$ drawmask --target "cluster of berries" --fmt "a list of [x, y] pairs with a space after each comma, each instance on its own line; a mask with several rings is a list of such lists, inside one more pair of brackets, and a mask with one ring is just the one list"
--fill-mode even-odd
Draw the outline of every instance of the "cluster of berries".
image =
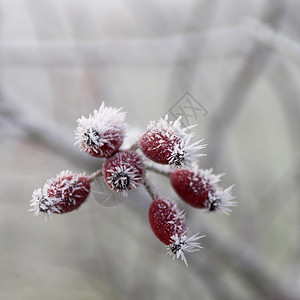
[[[218, 184], [222, 175], [213, 175], [212, 169], [202, 170], [197, 167], [197, 159], [204, 154], [198, 152], [206, 146], [201, 144], [202, 140], [195, 143], [190, 142], [194, 134], [188, 133], [189, 128], [181, 128], [180, 118], [175, 121], [169, 121], [167, 116], [156, 122], [152, 121], [137, 142], [128, 149], [120, 149], [124, 139], [126, 130], [125, 113], [118, 109], [105, 106], [103, 102], [99, 109], [87, 118], [83, 117], [77, 120], [78, 126], [75, 131], [76, 143], [81, 150], [97, 158], [105, 158], [102, 168], [89, 176], [73, 173], [69, 171], [63, 171], [54, 178], [48, 180], [42, 188], [34, 191], [31, 201], [32, 210], [36, 216], [41, 212], [50, 218], [53, 213], [62, 214], [78, 209], [88, 197], [91, 191], [91, 183], [100, 175], [112, 191], [121, 192], [126, 196], [128, 190], [135, 189], [141, 185], [146, 188], [153, 200], [149, 209], [149, 222], [153, 232], [159, 240], [167, 246], [169, 254], [181, 259], [187, 264], [184, 252], [193, 252], [202, 248], [198, 240], [204, 236], [195, 235], [188, 237], [188, 230], [184, 213], [180, 211], [176, 203], [153, 190], [152, 185], [146, 175], [146, 171], [156, 171], [169, 177], [172, 186], [182, 200], [194, 207], [204, 209], [209, 212], [220, 210], [226, 214], [230, 212], [230, 206], [237, 205], [233, 201], [232, 186], [223, 190]], [[169, 165], [168, 170], [161, 171], [160, 165]]]

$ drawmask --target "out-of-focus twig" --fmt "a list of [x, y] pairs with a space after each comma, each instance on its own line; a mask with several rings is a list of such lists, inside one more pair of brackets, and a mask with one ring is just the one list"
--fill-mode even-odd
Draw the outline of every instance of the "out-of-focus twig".
[[48, 122], [39, 122], [34, 116], [25, 114], [14, 105], [15, 102], [2, 92], [0, 91], [1, 98], [0, 107], [0, 118], [5, 125], [14, 127], [45, 147], [45, 148], [54, 152], [68, 160], [73, 164], [81, 168], [89, 168], [91, 171], [95, 169], [93, 160], [85, 155], [77, 149], [73, 147], [73, 140], [64, 129], [60, 128], [59, 132], [56, 132], [55, 129], [48, 125], [44, 125]]
[[[236, 240], [231, 237], [226, 237], [222, 236], [216, 231], [209, 230], [209, 228], [205, 226], [205, 232], [209, 241], [205, 244], [212, 252], [215, 258], [231, 267], [249, 284], [253, 286], [255, 292], [259, 292], [263, 297], [262, 299], [300, 300], [298, 296], [294, 294], [294, 290], [282, 285], [282, 282], [277, 278], [273, 277], [265, 266], [264, 261], [260, 258], [258, 253], [247, 244], [243, 244], [240, 240]], [[193, 257], [193, 263], [197, 266], [197, 260]]]
[[[76, 42], [72, 41], [43, 41], [39, 42], [33, 41], [0, 41], [0, 64], [8, 67], [19, 66], [35, 66], [60, 67], [65, 66], [74, 67], [78, 66], [78, 57], [84, 57], [81, 63], [90, 67], [96, 67], [108, 64], [153, 64], [172, 63], [175, 61], [197, 58], [197, 53], [193, 51], [182, 51], [176, 54], [169, 49], [177, 49], [181, 43], [187, 43], [195, 47], [202, 44], [205, 40], [210, 44], [215, 45], [223, 42], [225, 49], [223, 51], [229, 55], [242, 54], [245, 50], [246, 35], [244, 29], [241, 25], [240, 27], [231, 27], [209, 31], [202, 33], [191, 33], [184, 35], [176, 35], [167, 37], [147, 39], [101, 40], [93, 40]], [[214, 59], [209, 46], [202, 54], [207, 59]]]
[[[300, 175], [299, 170], [300, 160], [299, 151], [298, 151], [300, 142], [299, 131], [300, 105], [299, 99], [300, 95], [300, 90], [294, 76], [293, 75], [290, 68], [288, 68], [288, 64], [279, 61], [275, 70], [271, 72], [270, 77], [273, 88], [280, 99], [280, 103], [283, 111], [286, 115], [287, 123], [289, 127], [289, 134], [291, 134], [290, 141], [294, 150], [294, 154], [290, 161], [293, 161], [292, 169], [290, 169], [288, 174], [286, 174], [285, 178], [295, 191], [299, 191], [299, 181]], [[295, 252], [295, 260], [299, 262], [300, 256], [300, 230], [297, 231], [299, 232]], [[299, 219], [300, 221], [300, 205], [298, 201], [298, 228], [300, 228]], [[279, 187], [283, 187], [282, 180]], [[286, 80], [282, 80], [283, 77]], [[267, 199], [272, 199], [271, 197]]]
[[[248, 93], [260, 77], [270, 62], [272, 57], [272, 52], [262, 46], [260, 42], [255, 41], [253, 46], [250, 50], [242, 65], [237, 72], [235, 77], [232, 82], [220, 105], [210, 112], [208, 139], [209, 151], [210, 154], [205, 162], [210, 166], [215, 165], [223, 148], [222, 145], [226, 135], [226, 130], [228, 129], [235, 119], [246, 100]], [[266, 12], [262, 19], [264, 23], [268, 24], [274, 29], [278, 27], [285, 11], [286, 2], [278, 0], [269, 0], [265, 2]]]
[[[210, 47], [211, 43], [216, 42], [211, 40], [205, 33], [198, 43], [182, 36], [182, 40], [176, 52], [176, 60], [171, 75], [168, 91], [169, 95], [168, 96], [167, 109], [169, 109], [181, 94], [190, 90], [195, 81], [194, 79], [202, 58], [207, 56], [206, 53]], [[196, 1], [187, 20], [187, 24], [185, 28], [185, 32], [187, 36], [192, 32], [206, 31], [209, 26], [212, 22], [214, 13], [216, 12], [217, 0], [211, 0], [213, 1], [201, 2]], [[193, 55], [188, 57], [182, 61], [182, 57], [186, 56], [186, 53], [193, 53]], [[227, 43], [225, 40], [223, 45]]]

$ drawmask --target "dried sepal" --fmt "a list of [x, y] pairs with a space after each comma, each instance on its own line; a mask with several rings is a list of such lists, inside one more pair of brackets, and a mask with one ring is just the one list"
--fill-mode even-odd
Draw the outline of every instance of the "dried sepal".
[[233, 201], [232, 200], [236, 198], [236, 197], [232, 195], [232, 188], [235, 186], [233, 185], [225, 189], [221, 187], [216, 187], [214, 191], [213, 192], [209, 192], [207, 201], [204, 203], [207, 212], [219, 211], [224, 214], [229, 215], [232, 210], [228, 207], [232, 207], [237, 205], [237, 202]]
[[199, 233], [198, 233], [190, 237], [188, 237], [185, 233], [180, 236], [177, 234], [171, 237], [173, 241], [173, 243], [167, 246], [167, 254], [171, 255], [173, 259], [177, 258], [178, 259], [180, 258], [188, 267], [188, 264], [185, 256], [185, 252], [190, 253], [192, 253], [198, 251], [203, 248], [199, 242], [201, 238], [205, 237], [205, 235], [199, 236]]

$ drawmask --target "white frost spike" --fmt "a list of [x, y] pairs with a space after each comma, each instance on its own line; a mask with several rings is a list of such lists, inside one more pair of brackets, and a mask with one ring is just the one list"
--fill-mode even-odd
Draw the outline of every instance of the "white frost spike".
[[128, 189], [136, 189], [141, 183], [142, 178], [139, 172], [135, 167], [127, 165], [123, 165], [119, 166], [116, 166], [114, 170], [113, 168], [107, 171], [111, 174], [107, 179], [109, 185], [113, 186], [115, 191], [122, 192], [125, 197], [127, 197], [128, 193], [127, 192]]
[[53, 209], [57, 210], [55, 209], [57, 208], [53, 207], [53, 203], [52, 199], [48, 198], [45, 197], [42, 192], [42, 189], [38, 189], [33, 191], [32, 199], [30, 201], [30, 206], [32, 206], [32, 208], [27, 211], [33, 211], [35, 216], [38, 216], [40, 212], [42, 212], [46, 213], [45, 217], [51, 217], [51, 212]]
[[50, 197], [48, 197], [45, 191], [48, 189], [49, 185], [46, 183], [43, 188], [43, 193], [41, 188], [33, 191], [32, 198], [30, 201], [30, 206], [32, 206], [33, 207], [27, 211], [33, 211], [35, 216], [38, 216], [41, 212], [45, 213], [45, 220], [47, 220], [47, 216], [48, 217], [52, 218], [52, 213], [55, 212], [59, 213], [59, 210], [54, 206], [53, 205], [53, 199]]
[[118, 140], [123, 141], [125, 134], [126, 124], [124, 121], [126, 114], [125, 112], [121, 112], [122, 107], [118, 109], [111, 107], [106, 107], [103, 101], [99, 109], [100, 110], [94, 110], [93, 116], [91, 113], [87, 119], [83, 116], [77, 120], [78, 126], [75, 131], [75, 135], [76, 141], [74, 145], [79, 144], [80, 150], [96, 154], [95, 156], [103, 157], [106, 156], [100, 147], [104, 145], [109, 149], [114, 149], [115, 145], [112, 144], [112, 141]]
[[184, 128], [181, 128], [181, 123], [180, 121], [182, 117], [178, 117], [175, 121], [168, 121], [168, 115], [167, 115], [163, 118], [161, 118], [157, 121], [150, 121], [148, 125], [147, 126], [147, 130], [151, 130], [156, 131], [156, 130], [161, 131], [165, 131], [168, 137], [170, 137], [174, 136], [174, 132], [178, 134], [176, 135], [182, 137], [190, 135], [186, 132], [195, 126], [196, 125], [192, 125]]
[[177, 142], [174, 146], [174, 149], [171, 150], [171, 155], [169, 159], [169, 163], [178, 167], [182, 167], [186, 166], [192, 169], [192, 167], [196, 162], [197, 164], [197, 159], [200, 157], [206, 156], [206, 154], [202, 153], [198, 153], [198, 152], [206, 147], [206, 145], [201, 145], [200, 143], [205, 139], [202, 139], [196, 142], [191, 144], [190, 141], [193, 135], [191, 134], [190, 134], [187, 139], [183, 139], [179, 144]]
[[198, 177], [201, 177], [202, 181], [202, 182], [206, 187], [206, 184], [208, 184], [215, 187], [217, 190], [218, 186], [217, 183], [221, 181], [221, 177], [222, 177], [226, 174], [224, 173], [218, 174], [214, 174], [213, 172], [213, 168], [207, 169], [201, 169], [196, 165], [193, 166], [194, 180], [198, 180]]
[[121, 149], [128, 149], [137, 144], [137, 137], [141, 135], [142, 133], [142, 129], [137, 127], [128, 127], [127, 129], [126, 136], [123, 143], [121, 147]]
[[200, 233], [198, 233], [190, 237], [187, 237], [186, 232], [180, 236], [179, 237], [177, 233], [170, 238], [174, 241], [171, 245], [167, 246], [168, 251], [167, 254], [172, 255], [174, 260], [176, 256], [176, 259], [181, 258], [187, 266], [188, 268], [188, 264], [185, 256], [185, 252], [190, 253], [198, 251], [203, 248], [198, 241], [202, 238], [206, 236], [205, 235], [201, 236], [197, 235]]
[[210, 192], [209, 193], [209, 199], [206, 201], [205, 206], [207, 210], [207, 212], [210, 212], [214, 210], [217, 210], [227, 215], [231, 212], [231, 209], [228, 207], [237, 206], [237, 202], [231, 201], [236, 198], [236, 197], [232, 195], [232, 188], [235, 186], [233, 185], [229, 187], [225, 189], [224, 189], [220, 187], [217, 187], [214, 193]]

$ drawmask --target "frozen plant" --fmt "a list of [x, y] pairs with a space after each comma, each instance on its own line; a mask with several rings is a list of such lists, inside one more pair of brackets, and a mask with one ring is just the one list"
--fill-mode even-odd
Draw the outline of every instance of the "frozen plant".
[[196, 234], [188, 236], [189, 231], [184, 213], [178, 208], [177, 203], [160, 194], [156, 191], [146, 175], [146, 171], [153, 171], [170, 178], [171, 185], [180, 198], [186, 203], [195, 208], [203, 209], [208, 212], [221, 212], [227, 214], [231, 212], [230, 207], [236, 205], [232, 191], [232, 186], [224, 189], [218, 185], [223, 174], [217, 175], [213, 174], [213, 169], [203, 170], [197, 167], [198, 158], [206, 155], [200, 152], [205, 146], [200, 141], [192, 142], [193, 134], [187, 132], [191, 127], [181, 128], [180, 118], [174, 121], [169, 121], [167, 116], [157, 121], [151, 121], [146, 130], [129, 149], [120, 149], [126, 133], [125, 113], [118, 109], [106, 106], [103, 102], [99, 109], [90, 114], [88, 118], [82, 117], [77, 120], [78, 126], [75, 131], [76, 144], [82, 150], [92, 156], [106, 159], [101, 168], [89, 176], [73, 173], [69, 171], [63, 171], [54, 178], [47, 180], [43, 188], [34, 190], [30, 204], [35, 215], [45, 214], [46, 219], [54, 214], [62, 214], [76, 210], [85, 202], [91, 191], [91, 183], [98, 177], [102, 176], [110, 190], [127, 196], [127, 191], [143, 186], [149, 193], [153, 201], [150, 205], [148, 215], [150, 227], [157, 238], [167, 247], [168, 253], [177, 258], [181, 258], [187, 266], [185, 254], [197, 251], [202, 248], [199, 241], [203, 236]]

